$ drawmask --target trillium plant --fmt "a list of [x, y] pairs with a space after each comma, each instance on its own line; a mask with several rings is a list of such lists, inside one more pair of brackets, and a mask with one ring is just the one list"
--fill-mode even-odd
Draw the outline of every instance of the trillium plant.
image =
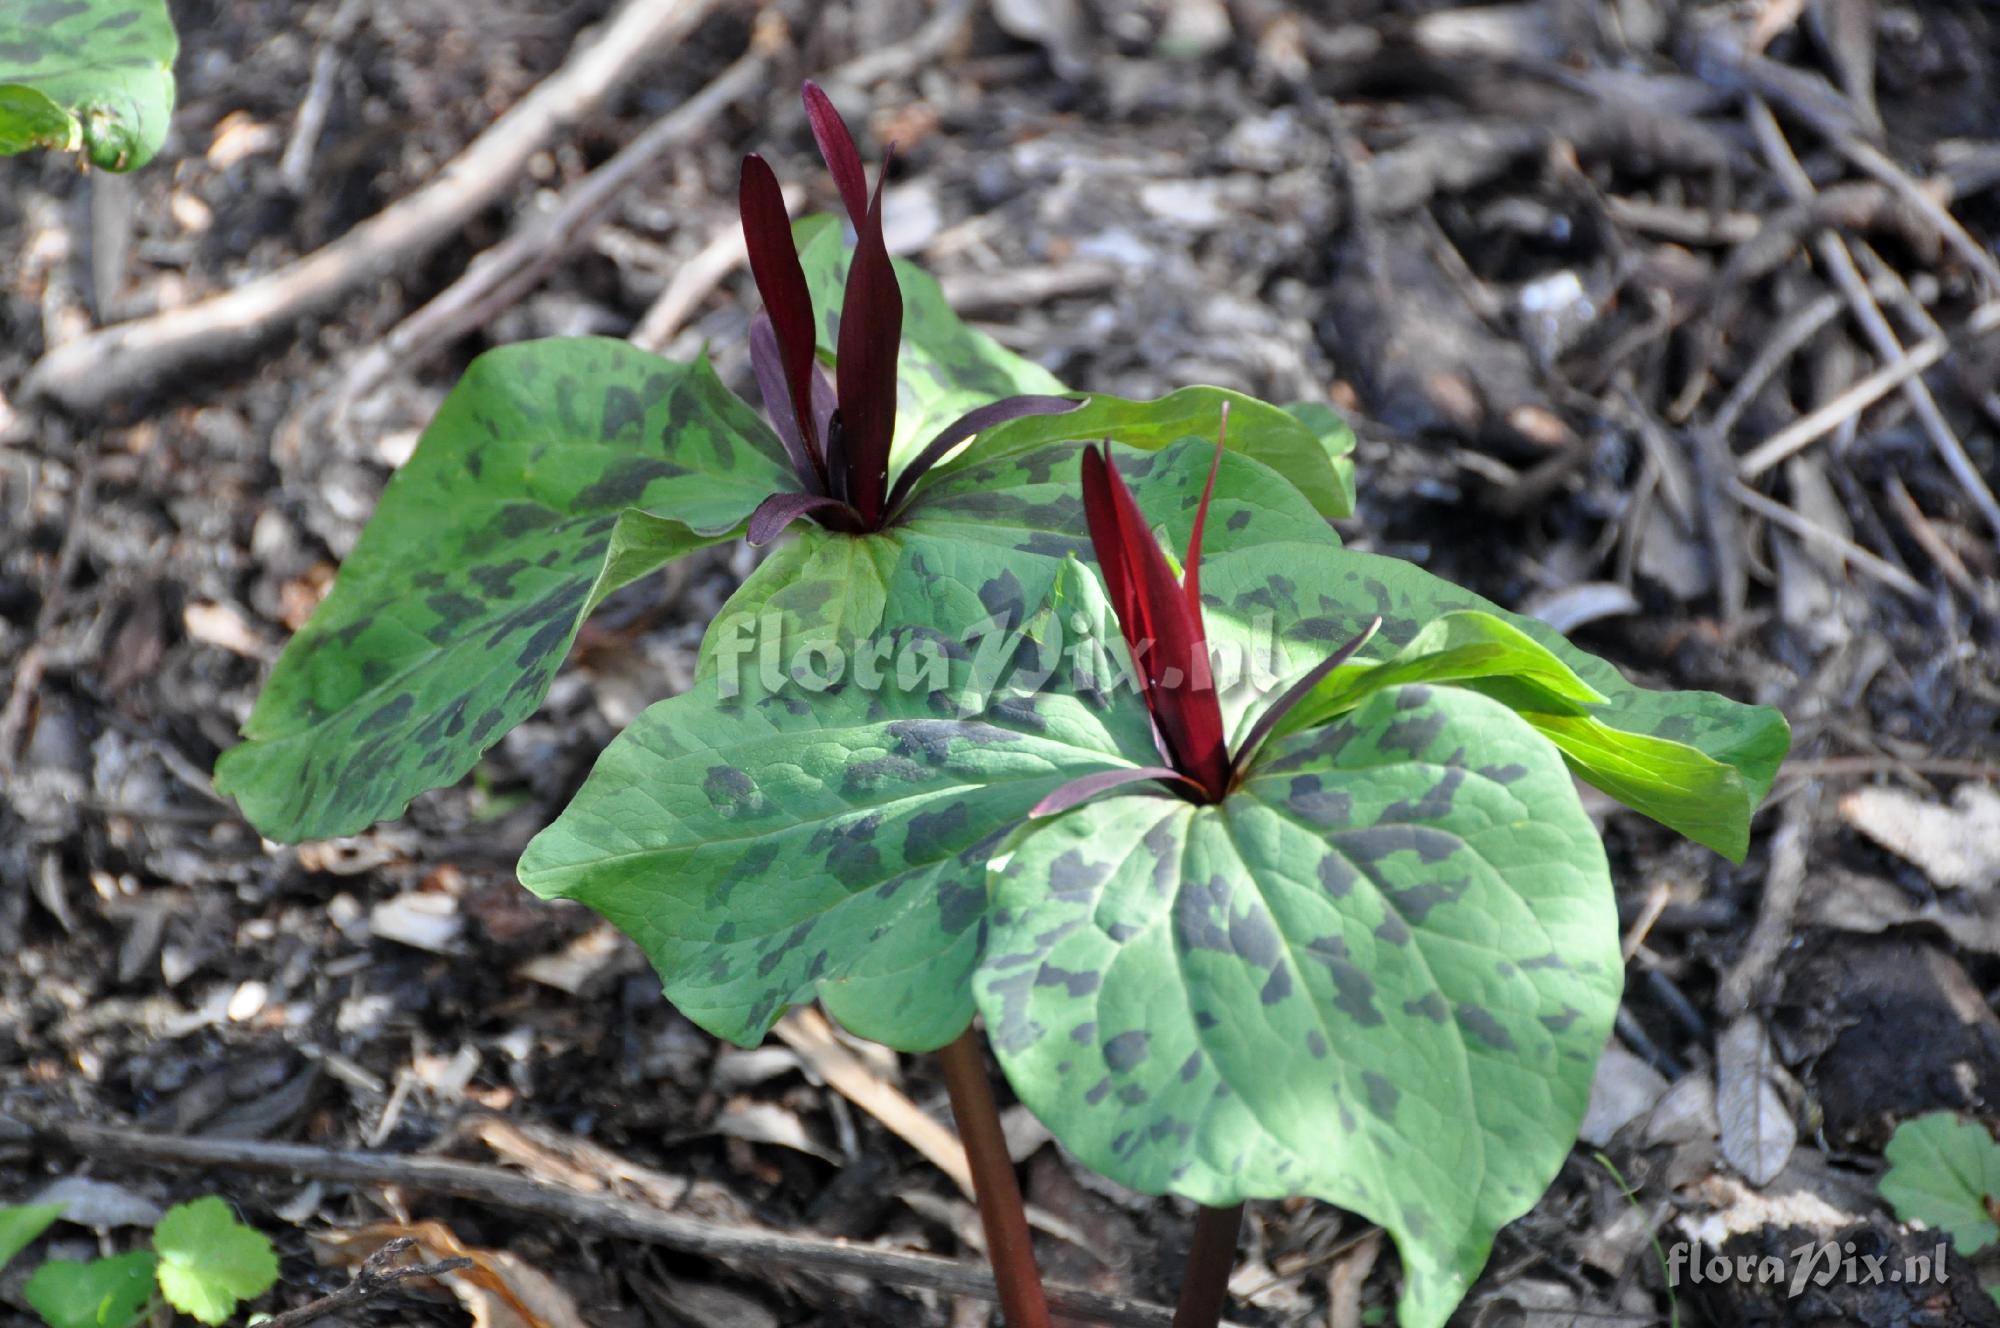
[[353, 833], [462, 776], [542, 699], [583, 618], [612, 592], [690, 550], [747, 535], [771, 550], [707, 627], [690, 690], [652, 705], [612, 742], [566, 810], [528, 845], [518, 875], [538, 895], [582, 900], [636, 940], [680, 1011], [718, 1037], [754, 1046], [789, 1007], [817, 1000], [849, 1032], [906, 1052], [937, 1052], [973, 1172], [1006, 1321], [1049, 1322], [986, 1068], [988, 1046], [1013, 1091], [1083, 1163], [1130, 1187], [1200, 1205], [1178, 1323], [1216, 1322], [1245, 1200], [1312, 1195], [1379, 1222], [1401, 1253], [1401, 1323], [1441, 1325], [1485, 1261], [1496, 1230], [1535, 1203], [1571, 1146], [1622, 982], [1609, 866], [1574, 777], [1737, 861], [1790, 736], [1779, 714], [1708, 693], [1645, 691], [1552, 631], [1401, 561], [1345, 549], [1328, 521], [1352, 513], [1351, 435], [1330, 411], [1194, 386], [1148, 402], [1074, 391], [954, 318], [931, 277], [886, 253], [880, 195], [831, 103], [808, 84], [807, 117], [853, 230], [824, 215], [789, 224], [771, 168], [751, 156], [740, 177], [743, 232], [764, 311], [748, 324], [749, 356], [768, 424], [700, 361], [674, 364], [614, 341], [566, 338], [500, 348], [474, 361], [385, 493], [330, 594], [280, 658], [217, 780], [267, 836], [292, 840]]

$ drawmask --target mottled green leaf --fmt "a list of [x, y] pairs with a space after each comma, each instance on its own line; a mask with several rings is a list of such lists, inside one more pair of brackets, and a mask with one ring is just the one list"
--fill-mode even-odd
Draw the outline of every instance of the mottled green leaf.
[[[1082, 443], [1060, 442], [957, 466], [919, 490], [902, 523], [871, 537], [832, 534], [804, 523], [755, 570], [719, 612], [701, 647], [697, 676], [712, 674], [726, 642], [774, 642], [782, 633], [786, 654], [807, 638], [861, 639], [881, 629], [917, 625], [960, 631], [983, 615], [1011, 609], [1017, 618], [1048, 595], [1066, 558], [1093, 559], [1082, 510], [1079, 471]], [[1204, 577], [1248, 558], [1259, 568], [1269, 559], [1311, 562], [1339, 544], [1330, 527], [1267, 469], [1231, 452], [1220, 467], [1205, 543]], [[1196, 435], [1176, 444], [1164, 437], [1150, 439], [1147, 450], [1116, 447], [1117, 463], [1150, 521], [1179, 527], [1180, 549], [1207, 476], [1215, 444]], [[920, 569], [936, 564], [964, 569], [957, 579], [920, 579], [907, 616], [887, 615], [886, 578], [901, 561]], [[731, 668], [748, 667], [756, 652], [733, 654]]]
[[172, 70], [178, 41], [164, 0], [15, 0], [0, 7], [0, 156], [37, 148], [82, 149], [97, 167], [124, 171], [143, 165], [157, 153], [169, 129], [175, 89]]
[[1324, 509], [1329, 516], [1344, 517], [1353, 515], [1356, 494], [1353, 452], [1357, 441], [1350, 425], [1329, 406], [1319, 402], [1304, 401], [1287, 404], [1284, 409], [1313, 432], [1332, 463], [1338, 488], [1338, 500], [1335, 507]]
[[1945, 1233], [1962, 1255], [1970, 1256], [2000, 1238], [2000, 1147], [1986, 1127], [1948, 1112], [1936, 1112], [1901, 1122], [1883, 1152], [1889, 1167], [1878, 1182], [1882, 1193], [1903, 1221], [1918, 1220]]
[[29, 1304], [50, 1328], [128, 1328], [138, 1322], [153, 1297], [156, 1256], [144, 1250], [85, 1262], [55, 1260], [43, 1263], [27, 1281], [23, 1292]]
[[235, 1313], [240, 1303], [261, 1296], [278, 1278], [278, 1261], [270, 1241], [262, 1233], [237, 1221], [225, 1200], [211, 1194], [169, 1209], [154, 1228], [153, 1245], [161, 1259], [156, 1271], [159, 1286], [169, 1304], [206, 1324], [220, 1324]]
[[[1060, 394], [1067, 389], [1045, 369], [1005, 349], [990, 337], [964, 324], [950, 309], [935, 278], [913, 263], [894, 259], [894, 268], [904, 305], [903, 338], [898, 357], [898, 411], [891, 461], [899, 466], [943, 428], [973, 408], [1007, 396], [1021, 394]], [[794, 228], [820, 332], [820, 342], [829, 354], [836, 345], [846, 277], [853, 252], [845, 244], [843, 227], [835, 218], [823, 214], [802, 219]]]
[[[1284, 550], [1260, 561], [1249, 555], [1202, 575], [1210, 619], [1274, 617], [1287, 645], [1289, 668], [1302, 669], [1356, 634], [1377, 614], [1384, 620], [1372, 652], [1404, 647], [1445, 614], [1469, 610], [1492, 615], [1544, 648], [1582, 683], [1605, 699], [1582, 707], [1530, 682], [1465, 682], [1520, 707], [1545, 734], [1563, 746], [1578, 775], [1649, 815], [1739, 861], [1746, 849], [1750, 816], [1765, 796], [1789, 745], [1789, 728], [1780, 712], [1702, 691], [1654, 691], [1630, 684], [1614, 666], [1572, 645], [1546, 623], [1513, 613], [1402, 560], [1340, 548], [1309, 560]], [[1186, 524], [1169, 521], [1169, 541], [1185, 539]], [[1273, 493], [1269, 504], [1280, 509], [1285, 499]]]
[[1107, 797], [1029, 829], [995, 870], [992, 932], [974, 984], [990, 1040], [1016, 1093], [1084, 1163], [1144, 1193], [1178, 1193], [1205, 1204], [1305, 1194], [1342, 1205], [1386, 1226], [1402, 1252], [1404, 1328], [1441, 1325], [1487, 1257], [1494, 1233], [1536, 1201], [1571, 1146], [1622, 985], [1616, 914], [1604, 851], [1555, 750], [1501, 704], [1461, 689], [1408, 686], [1377, 693], [1333, 723], [1272, 742], [1235, 795], [1208, 808], [1153, 794]]
[[1478, 690], [1508, 705], [1557, 746], [1582, 778], [1630, 807], [1740, 862], [1748, 846], [1749, 814], [1755, 805], [1741, 772], [1687, 744], [1614, 728], [1594, 716], [1606, 698], [1582, 680], [1560, 656], [1506, 621], [1483, 611], [1453, 610], [1427, 624], [1399, 650], [1378, 663], [1349, 663], [1327, 678], [1287, 721], [1283, 731], [1297, 731], [1352, 708], [1373, 691], [1408, 682], [1448, 682]]
[[583, 618], [606, 594], [676, 556], [731, 535], [764, 496], [786, 485], [789, 469], [776, 436], [715, 378], [707, 363], [676, 365], [610, 339], [556, 339], [500, 348], [478, 358], [440, 408], [410, 460], [393, 479], [324, 604], [281, 656], [245, 728], [246, 740], [217, 763], [217, 784], [265, 835], [290, 840], [350, 833], [400, 813], [414, 795], [461, 779], [485, 750], [539, 705]]
[[[528, 846], [518, 876], [534, 893], [583, 901], [634, 938], [649, 955], [672, 1002], [703, 1028], [746, 1046], [757, 1042], [786, 1007], [817, 998], [850, 1030], [907, 1051], [934, 1048], [962, 1033], [972, 1013], [968, 978], [983, 939], [988, 849], [1046, 793], [1085, 770], [1154, 759], [1143, 713], [1130, 705], [1102, 711], [1062, 690], [1035, 686], [1051, 635], [1079, 617], [1109, 631], [1096, 581], [1072, 562], [1053, 595], [1009, 623], [1015, 633], [990, 652], [933, 648], [951, 637], [939, 626], [896, 614], [911, 626], [871, 638], [887, 649], [864, 661], [849, 641], [772, 660], [777, 676], [762, 680], [754, 653], [740, 673], [745, 690], [720, 687], [714, 674], [689, 693], [653, 705], [608, 747], [568, 809]], [[947, 614], [982, 612], [984, 561], [941, 547], [923, 567], [902, 559], [883, 582], [891, 606], [956, 585]]]
[[65, 1205], [60, 1203], [18, 1205], [0, 1208], [0, 1269], [4, 1269], [11, 1260], [43, 1233], [64, 1211]]
[[1129, 400], [1102, 394], [1092, 395], [1082, 408], [1065, 414], [1027, 417], [993, 429], [946, 464], [945, 470], [983, 466], [1014, 455], [1034, 452], [1063, 441], [1092, 442], [1106, 437], [1129, 448], [1151, 451], [1188, 439], [1204, 445], [1203, 468], [1221, 427], [1221, 406], [1229, 404], [1226, 450], [1263, 462], [1303, 495], [1324, 518], [1345, 517], [1353, 513], [1352, 436], [1341, 424], [1326, 425], [1315, 414], [1305, 423], [1288, 412], [1240, 393], [1212, 387], [1188, 387], [1150, 401]]

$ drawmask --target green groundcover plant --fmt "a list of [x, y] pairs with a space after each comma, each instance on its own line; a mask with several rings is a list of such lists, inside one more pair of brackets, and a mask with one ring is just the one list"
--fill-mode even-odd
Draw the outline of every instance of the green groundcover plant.
[[[1880, 1179], [1879, 1189], [1903, 1221], [1918, 1221], [1945, 1234], [1960, 1253], [1969, 1258], [2000, 1240], [2000, 1145], [1986, 1126], [1950, 1112], [1934, 1112], [1900, 1122], [1885, 1148], [1884, 1157], [1889, 1166]], [[1988, 1285], [1988, 1294], [2000, 1302], [2000, 1285]]]
[[566, 811], [527, 848], [519, 877], [535, 893], [585, 901], [644, 947], [673, 1003], [709, 1032], [751, 1046], [789, 1006], [816, 1000], [856, 1035], [943, 1056], [1010, 1324], [1047, 1323], [982, 1071], [976, 1014], [1013, 1090], [1081, 1160], [1131, 1187], [1204, 1205], [1180, 1321], [1214, 1323], [1243, 1200], [1315, 1195], [1381, 1222], [1403, 1256], [1402, 1323], [1441, 1324], [1485, 1260], [1495, 1231], [1537, 1199], [1570, 1147], [1622, 983], [1609, 868], [1571, 776], [1737, 860], [1789, 739], [1781, 716], [1708, 693], [1646, 691], [1553, 632], [1402, 561], [1344, 549], [1328, 520], [1352, 512], [1351, 435], [1331, 412], [1194, 386], [1148, 402], [1074, 392], [954, 318], [931, 277], [887, 255], [859, 154], [830, 104], [809, 84], [806, 109], [855, 235], [827, 216], [787, 225], [770, 168], [747, 158], [740, 198], [753, 275], [765, 305], [749, 337], [765, 418], [724, 388], [705, 360], [677, 365], [608, 340], [551, 340], [498, 349], [475, 360], [387, 491], [325, 603], [285, 651], [217, 780], [266, 834], [286, 840], [352, 833], [463, 775], [541, 700], [582, 619], [611, 592], [689, 550], [746, 534], [776, 545], [709, 625], [690, 692], [654, 704], [608, 747]]
[[41, 148], [83, 151], [96, 166], [121, 172], [142, 166], [157, 153], [167, 134], [175, 90], [172, 68], [177, 51], [176, 35], [164, 0], [11, 0], [0, 7], [0, 156]]
[[[153, 1228], [150, 1248], [86, 1261], [50, 1260], [41, 1264], [25, 1283], [25, 1297], [48, 1328], [130, 1328], [151, 1318], [160, 1301], [206, 1324], [223, 1324], [242, 1304], [263, 1294], [277, 1282], [278, 1262], [268, 1237], [238, 1221], [223, 1199], [210, 1195], [170, 1208]], [[0, 1269], [10, 1262], [64, 1214], [64, 1204], [48, 1203], [0, 1208]]]

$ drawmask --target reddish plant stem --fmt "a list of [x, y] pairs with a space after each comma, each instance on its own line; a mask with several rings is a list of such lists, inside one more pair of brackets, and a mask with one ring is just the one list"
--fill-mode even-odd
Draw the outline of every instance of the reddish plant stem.
[[970, 1029], [939, 1052], [955, 1122], [967, 1156], [1003, 1314], [1010, 1328], [1052, 1328], [1033, 1250], [1024, 1205], [1006, 1145], [986, 1069], [979, 1035]]
[[1244, 1207], [1241, 1203], [1225, 1208], [1203, 1207], [1199, 1210], [1183, 1283], [1171, 1328], [1214, 1328], [1219, 1323], [1240, 1233]]

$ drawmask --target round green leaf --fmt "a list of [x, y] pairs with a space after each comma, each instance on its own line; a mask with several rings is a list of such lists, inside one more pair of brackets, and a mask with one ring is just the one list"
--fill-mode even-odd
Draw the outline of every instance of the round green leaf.
[[237, 1221], [226, 1202], [212, 1194], [169, 1209], [154, 1229], [153, 1244], [159, 1256], [156, 1279], [168, 1303], [206, 1324], [220, 1324], [235, 1313], [239, 1304], [263, 1294], [278, 1280], [278, 1262], [270, 1241], [260, 1232]]
[[1534, 1203], [1571, 1146], [1622, 985], [1615, 908], [1603, 849], [1556, 751], [1502, 705], [1460, 689], [1407, 686], [1379, 693], [1331, 724], [1273, 742], [1238, 791], [1218, 806], [1198, 807], [1154, 793], [1108, 797], [1029, 829], [995, 870], [993, 927], [974, 985], [990, 1040], [1016, 1093], [1084, 1163], [1142, 1192], [1181, 1194], [1208, 1205], [1305, 1193], [1357, 1211], [1389, 1228], [1403, 1256], [1405, 1328], [1440, 1325], [1484, 1262], [1495, 1231]]
[[1890, 1166], [1878, 1182], [1882, 1193], [1903, 1220], [1919, 1220], [1946, 1233], [1960, 1252], [1968, 1257], [2000, 1238], [2000, 1225], [1994, 1218], [1995, 1205], [2000, 1203], [2000, 1146], [1986, 1128], [1947, 1112], [1934, 1112], [1901, 1123], [1883, 1153]]
[[43, 1263], [28, 1280], [24, 1289], [25, 1299], [50, 1328], [128, 1328], [139, 1321], [153, 1297], [156, 1256], [149, 1252], [141, 1251], [84, 1262], [56, 1260]]

